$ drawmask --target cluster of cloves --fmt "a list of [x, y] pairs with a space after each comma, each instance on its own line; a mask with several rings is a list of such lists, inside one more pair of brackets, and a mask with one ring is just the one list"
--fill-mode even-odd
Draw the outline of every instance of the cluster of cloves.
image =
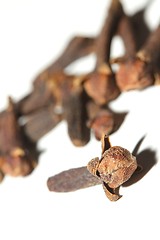
[[[55, 127], [60, 121], [66, 120], [68, 128], [68, 134], [72, 142], [76, 146], [85, 146], [90, 140], [90, 133], [93, 132], [97, 140], [101, 140], [104, 136], [109, 136], [119, 128], [124, 118], [126, 113], [119, 114], [110, 109], [109, 103], [115, 99], [124, 91], [135, 89], [140, 90], [158, 83], [160, 72], [160, 68], [158, 63], [160, 58], [160, 26], [151, 32], [144, 19], [144, 9], [130, 16], [125, 13], [122, 5], [119, 0], [111, 0], [110, 6], [107, 10], [107, 15], [101, 30], [97, 37], [75, 36], [68, 44], [61, 55], [47, 68], [39, 74], [33, 82], [32, 91], [23, 98], [16, 102], [9, 98], [9, 105], [7, 109], [0, 113], [0, 168], [1, 176], [8, 174], [15, 176], [24, 176], [28, 174], [34, 169], [38, 162], [39, 151], [37, 149], [37, 142], [41, 138]], [[86, 74], [78, 75], [67, 74], [66, 67], [78, 59], [88, 55], [95, 52], [96, 62], [94, 70]], [[124, 55], [116, 58], [111, 58], [111, 45], [114, 36], [120, 36], [124, 44], [125, 50]], [[112, 193], [107, 188], [117, 188], [120, 184], [109, 184], [103, 179], [105, 191]], [[105, 174], [97, 172], [93, 174], [101, 180]], [[118, 65], [117, 71], [113, 70], [114, 63]], [[115, 195], [117, 200], [119, 195]], [[117, 174], [121, 174], [120, 170]]]

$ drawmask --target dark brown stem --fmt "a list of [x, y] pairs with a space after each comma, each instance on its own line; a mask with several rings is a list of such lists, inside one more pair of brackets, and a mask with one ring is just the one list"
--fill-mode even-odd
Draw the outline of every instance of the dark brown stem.
[[101, 31], [96, 41], [96, 53], [97, 59], [96, 68], [98, 68], [105, 63], [109, 63], [110, 55], [111, 42], [113, 37], [116, 32], [118, 24], [119, 21], [122, 15], [123, 11], [122, 12], [122, 7], [119, 0], [112, 0], [111, 3], [111, 4], [107, 13], [107, 16]]
[[145, 20], [145, 16], [144, 18], [146, 8], [148, 7], [148, 3], [144, 8], [135, 13], [134, 15], [130, 16], [129, 16], [132, 27], [132, 30], [134, 33], [136, 44], [136, 50], [138, 51], [144, 44], [146, 40], [149, 36], [150, 32], [150, 30]]
[[125, 50], [125, 57], [128, 58], [133, 57], [135, 54], [137, 49], [136, 44], [136, 38], [133, 31], [132, 26], [131, 19], [125, 14], [123, 14], [123, 16], [120, 21], [118, 27], [118, 34], [122, 39], [124, 44]]
[[61, 71], [70, 64], [74, 62], [74, 61], [91, 53], [95, 50], [95, 39], [90, 37], [78, 36], [74, 36], [69, 42], [66, 47], [58, 58], [47, 68], [38, 75], [34, 81], [34, 85], [42, 79], [46, 79], [46, 78], [50, 77], [58, 71], [58, 72]]
[[71, 39], [62, 53], [54, 62], [54, 63], [49, 66], [48, 71], [53, 72], [58, 71], [63, 69], [76, 60], [85, 56], [95, 51], [95, 39], [90, 37], [78, 36], [76, 36], [72, 39]]
[[81, 189], [86, 188], [97, 185], [97, 184], [101, 184], [101, 181], [97, 178], [90, 174], [86, 167], [79, 167], [81, 168], [76, 168], [64, 171], [54, 176], [49, 178], [47, 182], [47, 185], [50, 191], [59, 192], [68, 192], [75, 191]]
[[141, 48], [137, 54], [138, 59], [139, 58], [143, 61], [148, 63], [149, 62], [156, 63], [157, 61], [160, 57], [160, 26], [158, 26], [158, 28], [151, 33], [143, 47]]
[[73, 82], [73, 87], [68, 90], [68, 94], [65, 92], [67, 92], [67, 88], [64, 84], [63, 90], [64, 88], [63, 101], [64, 113], [64, 117], [67, 122], [68, 129], [68, 133], [72, 142], [75, 146], [83, 146], [85, 145], [89, 142], [90, 138], [90, 130], [86, 123], [88, 118], [87, 113], [86, 105], [88, 100], [88, 96], [87, 96], [81, 83], [80, 79], [76, 78], [75, 78]]

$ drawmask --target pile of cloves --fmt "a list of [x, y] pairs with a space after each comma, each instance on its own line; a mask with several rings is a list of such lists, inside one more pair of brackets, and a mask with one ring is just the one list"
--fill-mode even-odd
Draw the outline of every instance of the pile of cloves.
[[[125, 117], [126, 113], [116, 113], [109, 107], [109, 103], [117, 99], [122, 92], [135, 89], [141, 90], [147, 87], [159, 84], [160, 72], [159, 59], [160, 61], [160, 29], [159, 24], [155, 30], [150, 30], [144, 18], [145, 8], [131, 16], [126, 14], [123, 8], [122, 3], [118, 0], [111, 0], [102, 29], [97, 36], [77, 36], [71, 39], [61, 55], [47, 68], [38, 75], [33, 81], [32, 91], [15, 103], [9, 96], [8, 103], [8, 107], [0, 113], [0, 180], [7, 174], [14, 176], [25, 176], [31, 173], [38, 164], [39, 151], [37, 149], [37, 142], [41, 138], [55, 127], [62, 121], [66, 121], [68, 128], [68, 135], [72, 142], [76, 146], [85, 146], [90, 140], [92, 131], [96, 139], [102, 141], [103, 145], [111, 134], [118, 130]], [[102, 182], [106, 194], [110, 200], [117, 200], [120, 196], [116, 192], [117, 188], [132, 175], [137, 168], [135, 157], [119, 146], [121, 160], [116, 162], [121, 169], [115, 173], [115, 169], [106, 170], [109, 163], [102, 164], [108, 150], [112, 148], [112, 155], [117, 154], [117, 150], [109, 145], [102, 148], [102, 159], [98, 160], [98, 164], [94, 172], [93, 166], [97, 161], [92, 162], [92, 171], [89, 162], [88, 171], [86, 167], [79, 169], [81, 177], [88, 177], [90, 186]], [[78, 75], [72, 75], [67, 73], [66, 68], [70, 64], [77, 60], [90, 54], [94, 53], [96, 57], [96, 63], [93, 71], [86, 74]], [[116, 58], [111, 58], [111, 46], [114, 36], [118, 36], [122, 39], [125, 50], [124, 55]], [[69, 172], [65, 171], [58, 178], [63, 186], [59, 186], [64, 192], [69, 190], [63, 180]], [[124, 155], [132, 159], [133, 166], [129, 164], [130, 173], [127, 177], [124, 169], [128, 160], [123, 159]], [[56, 184], [56, 177], [53, 177], [54, 185], [51, 177], [48, 181], [48, 186], [51, 191], [58, 190]], [[73, 181], [71, 189], [76, 191], [76, 186]], [[118, 65], [117, 70], [113, 70], [114, 64]], [[116, 177], [113, 180], [112, 171]], [[85, 187], [85, 181], [83, 181], [82, 187]], [[112, 178], [114, 183], [110, 183]], [[124, 167], [120, 167], [121, 163]], [[70, 171], [74, 174], [74, 170]]]

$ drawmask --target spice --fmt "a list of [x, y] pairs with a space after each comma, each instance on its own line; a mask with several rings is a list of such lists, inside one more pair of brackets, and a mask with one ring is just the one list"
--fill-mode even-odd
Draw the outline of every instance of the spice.
[[118, 22], [122, 14], [122, 7], [119, 1], [117, 0], [112, 0], [111, 3], [105, 22], [99, 35], [96, 40], [95, 44], [96, 59], [97, 59], [95, 71], [85, 76], [84, 81], [84, 87], [88, 95], [92, 98], [93, 98], [96, 103], [101, 105], [105, 104], [119, 96], [120, 92], [116, 84], [113, 72], [112, 71], [109, 61], [110, 57], [110, 53], [111, 41], [116, 31], [118, 24]]
[[[50, 191], [63, 192], [75, 191], [76, 190], [96, 185], [102, 183], [103, 188], [107, 197], [112, 201], [116, 201], [121, 197], [119, 193], [119, 187], [125, 182], [130, 179], [130, 178], [137, 168], [137, 163], [136, 159], [127, 149], [117, 146], [111, 147], [108, 137], [105, 134], [102, 139], [102, 153], [101, 160], [97, 157], [93, 159], [88, 163], [87, 167], [72, 169], [62, 172], [48, 179], [47, 184]], [[93, 174], [92, 179], [90, 174]], [[86, 169], [89, 171], [87, 174]]]
[[[56, 59], [33, 80], [33, 84], [31, 92], [15, 103], [9, 97], [9, 105], [6, 110], [0, 113], [0, 182], [6, 173], [13, 176], [26, 175], [30, 173], [35, 167], [38, 161], [37, 141], [54, 128], [62, 120], [66, 121], [69, 138], [75, 146], [85, 146], [90, 140], [90, 133], [93, 132], [97, 140], [102, 140], [102, 154], [101, 158], [95, 158], [90, 161], [86, 167], [68, 170], [56, 175], [48, 180], [48, 186], [50, 190], [57, 191], [72, 191], [97, 184], [102, 183], [106, 195], [110, 200], [115, 201], [120, 198], [119, 189], [121, 185], [129, 179], [134, 172], [140, 169], [136, 161], [135, 154], [119, 146], [111, 147], [108, 137], [119, 128], [127, 113], [116, 113], [109, 107], [109, 103], [115, 99], [124, 91], [135, 89], [140, 89], [160, 83], [160, 69], [159, 65], [160, 55], [160, 47], [159, 43], [160, 35], [160, 27], [151, 33], [143, 17], [144, 13], [144, 9], [130, 16], [124, 12], [122, 4], [119, 0], [111, 0], [111, 1], [104, 24], [98, 36], [79, 36], [73, 37], [58, 58]], [[67, 73], [66, 67], [74, 61], [91, 53], [94, 52], [96, 57], [96, 63], [93, 71], [82, 75], [72, 75]], [[119, 35], [122, 39], [125, 47], [124, 55], [112, 60], [111, 57], [111, 47], [112, 41], [115, 35]], [[119, 69], [113, 71], [113, 63], [118, 63]]]
[[24, 129], [19, 126], [18, 120], [15, 109], [14, 108], [14, 104], [11, 98], [9, 98], [9, 102], [8, 107], [5, 111], [1, 112], [0, 117], [0, 141], [1, 145], [0, 146], [0, 166], [1, 176], [8, 174], [14, 176], [20, 176], [18, 175], [24, 176], [30, 174], [36, 166], [37, 164], [39, 152], [38, 152], [36, 147], [36, 143], [32, 143], [29, 138], [25, 135], [23, 130]]
[[95, 48], [95, 39], [90, 37], [76, 36], [70, 40], [68, 44], [60, 56], [48, 67], [43, 71], [34, 79], [33, 84], [33, 89], [31, 93], [26, 96], [17, 103], [17, 108], [20, 114], [21, 115], [26, 114], [30, 114], [30, 113], [47, 106], [55, 101], [56, 96], [54, 95], [57, 95], [59, 85], [61, 85], [62, 81], [67, 81], [65, 80], [71, 77], [64, 72], [64, 68], [66, 67], [71, 63], [78, 59], [87, 55], [93, 52]]
[[139, 50], [134, 58], [120, 63], [120, 68], [116, 75], [116, 80], [119, 87], [122, 91], [126, 91], [132, 89], [142, 89], [149, 86], [153, 85], [155, 80], [154, 76], [155, 72], [155, 69], [158, 64], [157, 60], [158, 61], [160, 57], [160, 48], [159, 44], [160, 34], [160, 27], [159, 27], [151, 33], [143, 47]]
[[101, 159], [97, 158], [93, 159], [88, 163], [87, 168], [89, 171], [91, 173], [103, 182], [103, 186], [106, 196], [112, 201], [118, 200], [120, 197], [119, 192], [118, 194], [118, 189], [122, 184], [128, 180], [137, 168], [137, 164], [136, 159], [128, 150], [119, 146], [117, 146], [106, 148], [106, 137], [105, 135], [102, 139], [102, 154]]

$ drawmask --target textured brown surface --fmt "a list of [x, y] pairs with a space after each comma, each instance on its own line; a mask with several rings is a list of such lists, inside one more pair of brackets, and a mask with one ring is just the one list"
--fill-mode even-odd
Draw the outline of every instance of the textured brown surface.
[[75, 191], [81, 189], [90, 187], [101, 183], [101, 181], [91, 174], [89, 172], [87, 169], [87, 167], [79, 167], [81, 168], [76, 168], [64, 171], [54, 176], [49, 178], [47, 182], [47, 185], [50, 191], [61, 192], [66, 192]]

